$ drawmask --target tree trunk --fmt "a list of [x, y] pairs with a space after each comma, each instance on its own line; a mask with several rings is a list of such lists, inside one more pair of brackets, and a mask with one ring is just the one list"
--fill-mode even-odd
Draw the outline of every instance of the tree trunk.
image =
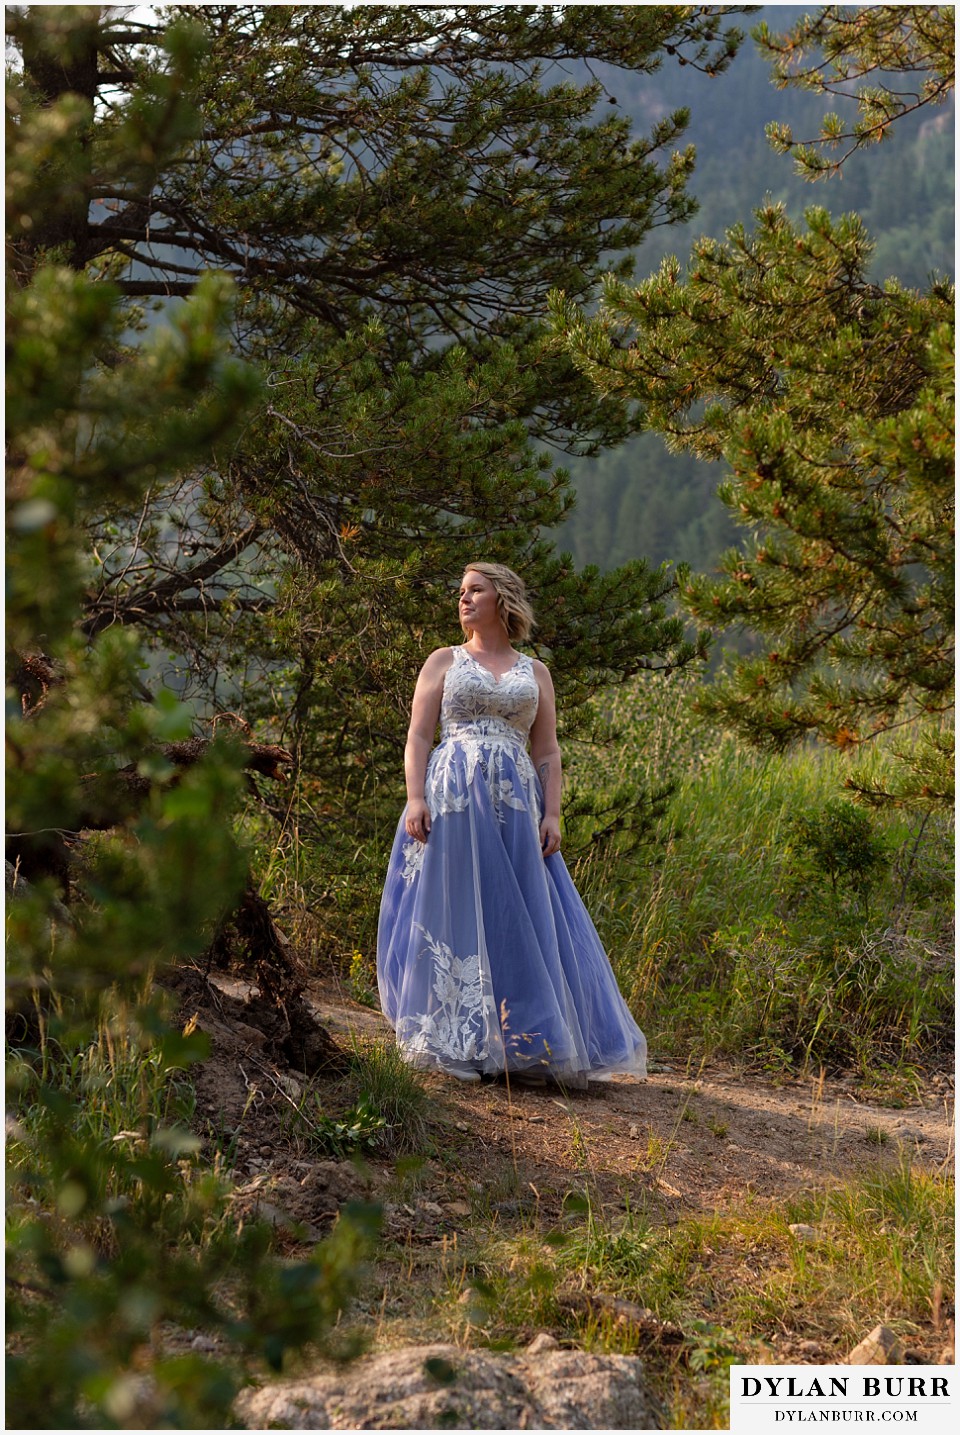
[[66, 95], [76, 95], [89, 104], [89, 125], [78, 147], [69, 151], [71, 170], [61, 165], [59, 202], [42, 208], [42, 219], [29, 231], [18, 239], [18, 247], [31, 256], [57, 249], [60, 261], [79, 271], [88, 259], [91, 148], [95, 100], [98, 87], [98, 43], [101, 14], [100, 6], [69, 7], [83, 17], [78, 24], [76, 14], [58, 35], [56, 21], [46, 7], [32, 6], [16, 25], [22, 51], [25, 78], [42, 106], [51, 106]]

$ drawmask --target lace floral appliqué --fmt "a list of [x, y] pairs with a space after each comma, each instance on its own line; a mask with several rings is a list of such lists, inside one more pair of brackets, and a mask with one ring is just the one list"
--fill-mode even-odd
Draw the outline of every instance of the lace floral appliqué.
[[403, 868], [401, 874], [403, 881], [408, 884], [413, 881], [422, 868], [427, 844], [412, 840], [402, 846]]
[[433, 1059], [461, 1064], [481, 1059], [484, 1024], [484, 1008], [479, 953], [458, 958], [447, 944], [434, 938], [421, 924], [414, 924], [424, 937], [424, 955], [429, 954], [433, 965], [432, 993], [438, 1005], [412, 1022], [409, 1018], [398, 1026], [397, 1033], [402, 1046], [412, 1054], [427, 1054]]

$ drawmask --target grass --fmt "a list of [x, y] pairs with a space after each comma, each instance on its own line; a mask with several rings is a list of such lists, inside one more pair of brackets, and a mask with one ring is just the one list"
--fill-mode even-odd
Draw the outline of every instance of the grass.
[[[8, 1144], [8, 1170], [14, 1199], [28, 1199], [55, 1176], [61, 1156], [63, 1113], [70, 1115], [70, 1143], [79, 1155], [85, 1149], [93, 1154], [83, 1162], [82, 1180], [77, 1187], [78, 1217], [85, 1206], [96, 1207], [105, 1200], [124, 1200], [138, 1194], [141, 1183], [136, 1154], [152, 1146], [173, 1155], [194, 1153], [200, 1144], [188, 1129], [196, 1106], [193, 1090], [166, 1043], [146, 1041], [123, 1004], [100, 1020], [91, 1040], [77, 1045], [66, 1032], [61, 1040], [50, 1031], [67, 1026], [61, 1009], [38, 1014], [39, 1043], [35, 1053], [9, 1052], [6, 1077], [15, 1120], [14, 1137]], [[106, 1239], [106, 1222], [95, 1220], [89, 1233], [95, 1239]], [[119, 1161], [104, 1159], [112, 1147], [131, 1159]]]
[[[822, 1364], [842, 1361], [870, 1327], [883, 1320], [933, 1362], [939, 1355], [939, 1304], [953, 1282], [953, 1183], [948, 1173], [917, 1170], [905, 1157], [896, 1165], [782, 1202], [746, 1200], [722, 1211], [688, 1216], [666, 1227], [659, 1212], [636, 1204], [625, 1211], [603, 1207], [591, 1195], [577, 1194], [553, 1221], [536, 1207], [514, 1228], [479, 1216], [438, 1250], [414, 1246], [398, 1251], [379, 1267], [383, 1294], [376, 1340], [386, 1346], [398, 1339], [447, 1340], [494, 1349], [522, 1348], [541, 1329], [583, 1350], [641, 1355], [648, 1380], [669, 1413], [668, 1428], [711, 1429], [726, 1425], [726, 1373], [730, 1363], [805, 1362], [796, 1352], [801, 1340], [815, 1344]], [[788, 1228], [798, 1222], [815, 1227], [816, 1239], [801, 1241]]]
[[431, 1099], [419, 1073], [404, 1062], [394, 1043], [382, 1040], [362, 1046], [354, 1040], [350, 1072], [332, 1092], [329, 1083], [309, 1084], [294, 1097], [274, 1082], [283, 1104], [279, 1121], [286, 1140], [296, 1145], [302, 1156], [343, 1159], [361, 1158], [375, 1154], [405, 1156], [416, 1165], [433, 1149]]
[[379, 1040], [362, 1047], [355, 1044], [352, 1055], [353, 1070], [351, 1082], [359, 1088], [359, 1095], [386, 1123], [390, 1149], [399, 1153], [425, 1153], [433, 1148], [432, 1123], [433, 1112], [431, 1096], [419, 1073], [404, 1061], [394, 1041]]
[[[199, 1053], [192, 1032], [164, 1031], [158, 1011], [143, 1004], [134, 1011], [105, 993], [102, 1017], [92, 1032], [70, 1036], [61, 1013], [42, 1018], [34, 1048], [7, 1054], [13, 1128], [8, 1134], [7, 1240], [8, 1404], [23, 1428], [130, 1425], [152, 1428], [224, 1428], [236, 1389], [265, 1362], [276, 1369], [292, 1347], [340, 1351], [335, 1327], [374, 1240], [378, 1218], [358, 1203], [302, 1258], [276, 1252], [274, 1234], [263, 1220], [235, 1217], [220, 1151], [211, 1162], [201, 1159], [203, 1142], [187, 1125], [194, 1115], [193, 1091], [183, 1078], [184, 1063]], [[223, 1358], [180, 1354], [170, 1341], [192, 1331], [215, 1333]]]
[[[891, 1075], [946, 1058], [953, 1031], [951, 833], [946, 817], [855, 808], [843, 796], [849, 761], [839, 752], [809, 745], [785, 755], [750, 752], [731, 738], [695, 727], [684, 706], [684, 686], [659, 683], [614, 699], [614, 718], [621, 723], [621, 744], [607, 755], [575, 752], [569, 766], [579, 784], [635, 781], [638, 792], [668, 778], [676, 784], [667, 818], [655, 841], [631, 852], [613, 843], [583, 846], [573, 874], [616, 969], [617, 977], [657, 1056], [685, 1060], [720, 1056], [793, 1073], [826, 1065]], [[882, 773], [889, 755], [878, 745], [866, 757], [867, 772]]]
[[[506, 1350], [524, 1346], [543, 1329], [566, 1345], [600, 1353], [637, 1354], [673, 1428], [714, 1429], [726, 1424], [726, 1370], [731, 1361], [775, 1360], [802, 1340], [817, 1342], [823, 1361], [841, 1360], [870, 1327], [882, 1319], [930, 1359], [937, 1357], [934, 1310], [952, 1283], [952, 1185], [946, 1174], [917, 1170], [905, 1154], [889, 1169], [784, 1202], [749, 1200], [719, 1212], [686, 1216], [666, 1226], [659, 1204], [645, 1205], [634, 1190], [625, 1209], [602, 1204], [590, 1149], [571, 1108], [571, 1170], [578, 1184], [561, 1212], [535, 1198], [511, 1201], [509, 1215], [495, 1196], [517, 1197], [520, 1172], [505, 1150], [491, 1159], [481, 1190], [469, 1196], [470, 1215], [432, 1243], [411, 1239], [381, 1244], [357, 1331], [381, 1345], [435, 1340]], [[355, 1048], [353, 1071], [329, 1092], [341, 1103], [361, 1100], [406, 1134], [407, 1153], [392, 1152], [397, 1198], [416, 1204], [422, 1191], [434, 1188], [439, 1168], [461, 1188], [459, 1169], [471, 1137], [445, 1130], [445, 1151], [428, 1163], [425, 1155], [436, 1144], [442, 1118], [421, 1075], [401, 1062], [392, 1042]], [[136, 1114], [142, 1132], [174, 1112], [168, 1081], [130, 1067], [136, 1053], [114, 1026], [77, 1058], [73, 1087], [78, 1097], [89, 1090], [98, 1130], [113, 1132]], [[649, 1133], [649, 1161], [666, 1153], [685, 1121], [698, 1120], [722, 1138], [691, 1096], [677, 1111], [673, 1132]], [[788, 1228], [798, 1221], [816, 1228], [817, 1239], [800, 1243]], [[629, 1307], [642, 1307], [650, 1318], [632, 1319]], [[51, 1046], [49, 1061], [63, 1059]], [[629, 1302], [626, 1314], [612, 1303]]]

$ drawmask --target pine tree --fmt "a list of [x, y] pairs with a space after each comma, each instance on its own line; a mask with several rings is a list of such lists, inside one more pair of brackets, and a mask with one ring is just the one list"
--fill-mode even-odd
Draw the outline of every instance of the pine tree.
[[[563, 68], [574, 61], [643, 75], [670, 57], [720, 73], [739, 42], [723, 7], [170, 6], [156, 23], [98, 7], [27, 7], [7, 19], [23, 61], [22, 109], [37, 118], [63, 102], [75, 107], [83, 138], [55, 162], [62, 200], [15, 232], [15, 264], [25, 277], [45, 254], [111, 283], [132, 303], [176, 305], [207, 267], [228, 272], [238, 289], [234, 345], [265, 372], [268, 397], [240, 434], [204, 465], [184, 466], [140, 497], [110, 503], [89, 529], [100, 563], [88, 573], [83, 630], [89, 636], [133, 623], [154, 640], [150, 687], [162, 681], [209, 704], [279, 721], [318, 785], [318, 804], [389, 771], [399, 794], [399, 756], [413, 676], [430, 646], [456, 635], [450, 588], [470, 558], [499, 558], [524, 571], [539, 609], [538, 650], [550, 653], [568, 722], [579, 721], [578, 697], [599, 681], [687, 661], [696, 653], [666, 609], [675, 578], [638, 561], [608, 575], [580, 573], [542, 537], [572, 502], [566, 474], [550, 465], [549, 449], [592, 451], [630, 431], [619, 405], [606, 402], [547, 341], [541, 314], [551, 285], [586, 299], [607, 256], [635, 247], [653, 225], [684, 220], [694, 205], [684, 190], [693, 155], [667, 152], [683, 134], [683, 111], [659, 121], [649, 136], [633, 139], [606, 81], [572, 82]], [[163, 24], [179, 16], [197, 26], [205, 49], [192, 93], [198, 119], [167, 154], [141, 141], [136, 165], [125, 172], [115, 158], [167, 104]]]
[[[87, 632], [129, 621], [157, 628], [210, 676], [226, 655], [197, 636], [269, 608], [277, 554], [291, 550], [304, 562], [302, 514], [288, 496], [292, 471], [336, 531], [355, 527], [353, 492], [344, 492], [344, 454], [357, 450], [342, 408], [345, 388], [370, 388], [372, 364], [389, 405], [409, 408], [413, 391], [457, 374], [477, 390], [466, 403], [449, 396], [445, 423], [487, 431], [500, 514], [492, 521], [493, 497], [457, 487], [458, 472], [437, 472], [432, 449], [411, 450], [407, 487], [421, 493], [416, 531], [478, 506], [480, 541], [503, 557], [516, 477], [519, 517], [529, 535], [570, 502], [562, 475], [551, 478], [552, 500], [531, 507], [525, 476], [539, 461], [522, 439], [592, 449], [624, 432], [618, 408], [603, 404], [542, 341], [541, 310], [550, 285], [587, 296], [603, 255], [634, 247], [651, 226], [685, 219], [694, 209], [684, 187], [693, 159], [687, 151], [660, 160], [683, 132], [683, 111], [662, 120], [648, 138], [633, 140], [610, 95], [606, 115], [592, 118], [603, 86], [568, 82], [559, 67], [574, 59], [643, 72], [657, 68], [666, 52], [719, 73], [740, 37], [722, 31], [726, 7], [491, 7], [173, 6], [161, 18], [185, 16], [202, 29], [206, 50], [194, 91], [200, 122], [166, 160], [141, 139], [146, 114], [164, 113], [162, 25], [98, 7], [31, 7], [9, 13], [8, 29], [24, 60], [23, 104], [42, 109], [62, 95], [87, 115], [84, 136], [59, 171], [59, 202], [15, 234], [14, 255], [23, 272], [51, 249], [75, 268], [109, 276], [129, 298], [160, 301], [187, 295], [207, 267], [233, 275], [240, 292], [236, 339], [242, 352], [278, 370], [272, 409], [308, 404], [312, 430], [336, 420], [338, 443], [324, 449], [290, 423], [260, 462], [261, 431], [249, 450], [223, 454], [218, 469], [165, 492], [152, 509], [110, 515], [139, 538], [140, 563], [105, 563], [89, 595]], [[383, 559], [377, 540], [393, 496], [372, 463], [364, 478], [364, 512], [375, 516], [353, 540], [367, 558]], [[474, 552], [467, 532], [421, 573], [434, 586]], [[138, 138], [141, 163], [121, 175], [113, 159]], [[506, 391], [485, 402], [491, 370], [509, 369]], [[623, 574], [636, 606], [646, 602], [645, 574]], [[385, 587], [369, 589], [369, 602], [382, 603], [402, 573], [393, 565]]]
[[[168, 692], [148, 706], [141, 699], [141, 659], [135, 631], [116, 628], [85, 641], [80, 628], [91, 561], [89, 528], [115, 506], [134, 502], [178, 464], [202, 463], [258, 397], [258, 376], [230, 353], [231, 281], [207, 274], [170, 322], [124, 357], [127, 312], [116, 286], [63, 264], [64, 236], [11, 287], [7, 313], [7, 620], [17, 685], [7, 691], [7, 830], [36, 843], [66, 838], [86, 850], [66, 907], [50, 880], [28, 881], [8, 864], [7, 1105], [7, 1417], [16, 1428], [224, 1428], [242, 1377], [237, 1351], [279, 1367], [286, 1349], [330, 1338], [372, 1234], [372, 1213], [349, 1217], [303, 1261], [277, 1260], [265, 1226], [229, 1219], [229, 1188], [192, 1130], [182, 1071], [206, 1053], [203, 1032], [171, 1029], [152, 979], [171, 961], [198, 957], [241, 888], [247, 864], [232, 827], [241, 781], [237, 755], [221, 743], [175, 783], [160, 744], [189, 735], [193, 715]], [[8, 202], [18, 237], [54, 213], [65, 177], [76, 173], [89, 115], [69, 96], [34, 110], [16, 108], [8, 140]], [[131, 169], [148, 146], [162, 160], [197, 118], [187, 98], [198, 58], [196, 30], [181, 26], [168, 32], [163, 105], [153, 109], [150, 87], [133, 97]], [[93, 800], [89, 777], [131, 763], [145, 792], [137, 807], [90, 843], [80, 837]], [[232, 1362], [164, 1355], [156, 1332], [172, 1326], [210, 1330], [234, 1347]]]
[[750, 536], [746, 551], [727, 554], [722, 579], [691, 578], [682, 595], [692, 615], [719, 628], [733, 623], [761, 635], [762, 652], [738, 661], [730, 674], [704, 691], [698, 706], [758, 743], [779, 748], [810, 733], [850, 751], [919, 717], [930, 720], [930, 741], [907, 760], [914, 768], [895, 789], [899, 800], [936, 803], [950, 799], [949, 731], [941, 725], [953, 703], [953, 295], [950, 285], [936, 283], [924, 296], [889, 283], [881, 290], [864, 279], [871, 246], [855, 215], [834, 222], [823, 209], [808, 210], [805, 227], [791, 225], [777, 205], [758, 211], [755, 231], [730, 230], [725, 243], [705, 239], [697, 245], [685, 277], [674, 260], [634, 290], [611, 280], [600, 316], [592, 323], [558, 296], [557, 323], [569, 351], [604, 391], [641, 406], [645, 421], [674, 447], [730, 465], [719, 495]]
[[889, 139], [894, 126], [905, 117], [929, 106], [942, 105], [953, 93], [955, 82], [955, 13], [953, 7], [872, 5], [851, 7], [826, 6], [804, 17], [785, 34], [772, 34], [765, 21], [753, 33], [762, 51], [771, 59], [774, 82], [781, 88], [791, 87], [840, 98], [847, 109], [855, 96], [857, 116], [852, 125], [839, 112], [825, 114], [818, 137], [805, 141], [795, 139], [790, 125], [775, 122], [768, 127], [768, 136], [777, 152], [793, 154], [798, 174], [812, 181], [838, 173], [850, 156], [863, 147]]

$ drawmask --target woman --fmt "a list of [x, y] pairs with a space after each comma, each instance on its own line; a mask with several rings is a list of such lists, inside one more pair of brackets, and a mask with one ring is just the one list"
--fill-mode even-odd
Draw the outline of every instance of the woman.
[[[644, 1075], [646, 1043], [619, 993], [608, 959], [559, 853], [561, 777], [553, 683], [545, 666], [512, 648], [532, 631], [533, 616], [521, 578], [501, 564], [479, 563], [468, 566], [460, 588], [459, 616], [467, 640], [459, 647], [437, 649], [428, 657], [417, 680], [405, 753], [408, 802], [394, 842], [381, 906], [378, 945], [380, 998], [407, 1061], [470, 1081], [504, 1071], [530, 1079], [551, 1078], [577, 1088], [618, 1071]], [[441, 742], [430, 752], [439, 719]]]

